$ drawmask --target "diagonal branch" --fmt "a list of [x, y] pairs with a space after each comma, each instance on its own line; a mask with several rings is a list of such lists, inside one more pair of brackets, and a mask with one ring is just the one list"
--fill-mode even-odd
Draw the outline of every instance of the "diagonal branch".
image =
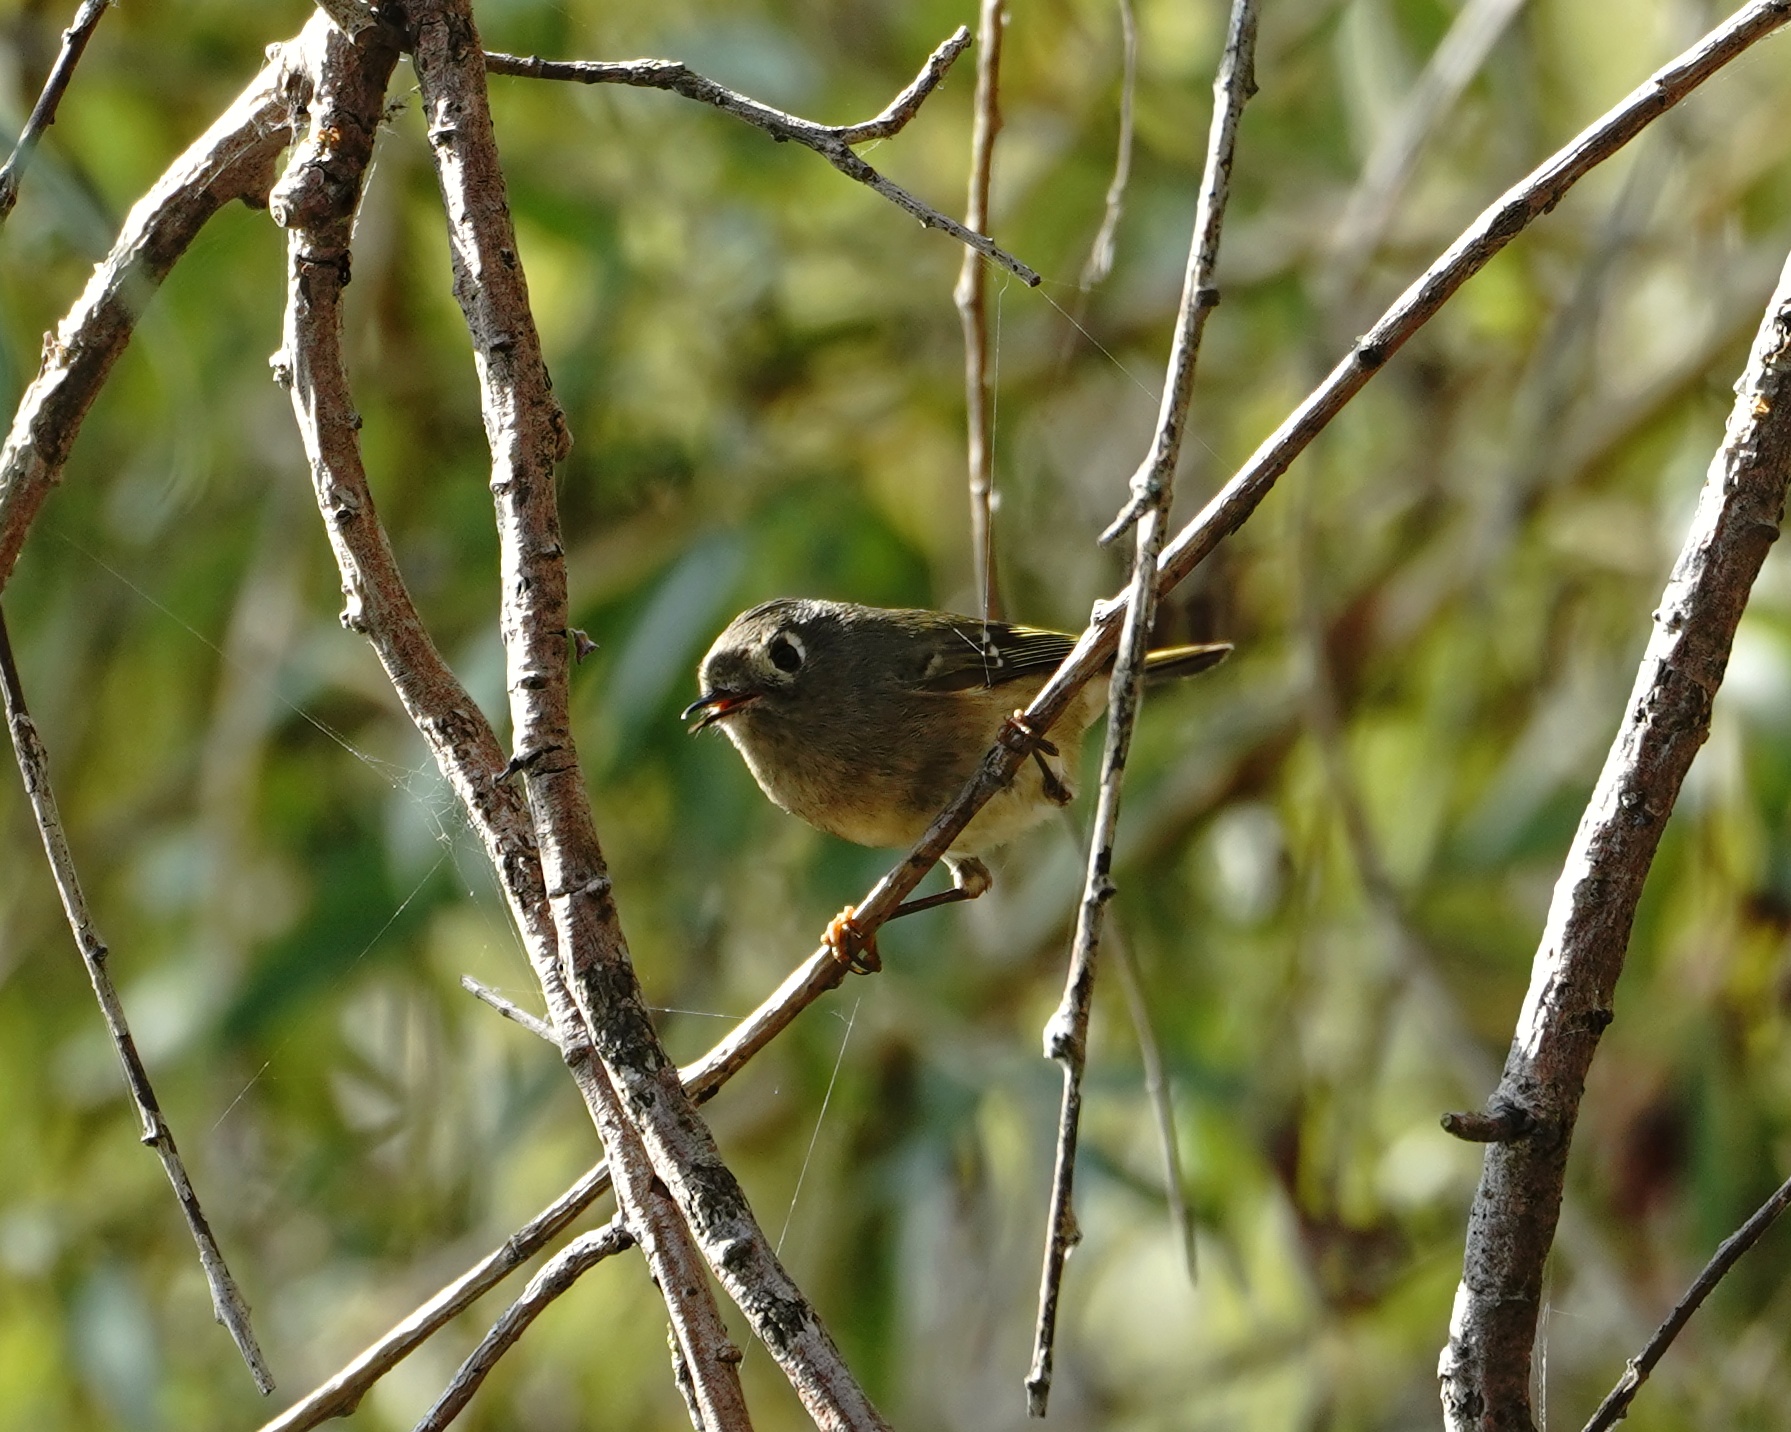
[[1640, 1353], [1630, 1361], [1621, 1379], [1595, 1411], [1582, 1432], [1606, 1432], [1625, 1417], [1635, 1394], [1697, 1310], [1739, 1259], [1757, 1243], [1791, 1204], [1791, 1180], [1787, 1180], [1735, 1233], [1725, 1240]]
[[[353, 1410], [370, 1387], [419, 1346], [531, 1258], [611, 1188], [607, 1162], [600, 1162], [508, 1239], [380, 1337], [313, 1392], [263, 1427], [260, 1432], [301, 1432]], [[819, 997], [838, 986], [841, 967], [831, 950], [821, 949], [796, 968], [761, 1005], [703, 1057], [679, 1072], [691, 1100], [703, 1104]], [[557, 1043], [550, 1028], [545, 1036]]]
[[577, 1237], [545, 1264], [464, 1361], [445, 1390], [415, 1426], [414, 1432], [443, 1432], [463, 1410], [499, 1360], [518, 1341], [525, 1330], [552, 1302], [569, 1290], [582, 1275], [601, 1262], [633, 1245], [633, 1238], [618, 1215], [601, 1228]]
[[193, 1237], [212, 1298], [214, 1317], [229, 1332], [263, 1395], [275, 1387], [252, 1329], [247, 1303], [226, 1264], [189, 1177], [171, 1129], [163, 1115], [128, 1024], [122, 1003], [108, 969], [109, 949], [94, 927], [49, 779], [48, 756], [28, 709], [4, 620], [0, 614], [0, 693], [25, 787], [68, 922], [95, 993], [140, 1122], [140, 1141], [155, 1149]]
[[[415, 34], [413, 55], [430, 142], [447, 214], [456, 291], [473, 341], [492, 456], [502, 579], [501, 615], [515, 751], [510, 768], [524, 776], [564, 973], [629, 1122], [639, 1134], [654, 1174], [675, 1201], [711, 1270], [746, 1316], [818, 1424], [827, 1428], [885, 1427], [818, 1317], [779, 1262], [657, 1038], [634, 973], [597, 835], [570, 725], [567, 587], [552, 469], [570, 442], [544, 366], [520, 263], [489, 112], [483, 59], [467, 0], [414, 0], [406, 9]], [[733, 1349], [685, 1346], [682, 1351], [700, 1389], [709, 1370], [692, 1359], [720, 1362]], [[568, 1026], [555, 1019], [564, 1045]]]
[[60, 102], [72, 79], [74, 70], [109, 4], [109, 0], [82, 0], [70, 27], [64, 31], [58, 55], [10, 155], [0, 169], [0, 224], [4, 224], [15, 206], [22, 177], [43, 134], [54, 123]]
[[[254, 208], [264, 206], [278, 157], [291, 140], [288, 111], [302, 99], [302, 80], [288, 64], [288, 51], [301, 40], [270, 48], [270, 60], [224, 114], [167, 169], [157, 182], [131, 210], [109, 254], [97, 265], [86, 289], [45, 344], [39, 374], [22, 396], [0, 455], [0, 590], [9, 581], [28, 528], [60, 476], [87, 412], [126, 343], [148, 298], [216, 211], [237, 198]], [[319, 15], [306, 27], [305, 36], [329, 22]]]
[[[467, 793], [553, 1011], [558, 1044], [612, 1156], [619, 1201], [663, 1295], [687, 1366], [694, 1363], [704, 1428], [750, 1428], [731, 1351], [704, 1270], [675, 1207], [653, 1178], [637, 1135], [626, 1120], [609, 1078], [592, 1058], [589, 1034], [564, 989], [538, 861], [506, 859], [528, 824], [514, 796], [480, 810], [470, 788], [491, 787], [502, 764], [496, 740], [442, 665], [403, 588], [367, 487], [340, 349], [340, 297], [348, 275], [348, 248], [354, 208], [371, 154], [389, 76], [397, 60], [397, 36], [385, 27], [367, 27], [353, 40], [332, 27], [327, 45], [313, 55], [315, 90], [307, 134], [272, 199], [273, 216], [290, 231], [290, 279], [282, 375], [289, 385], [320, 503], [351, 599], [346, 623], [367, 629], [407, 707], [425, 735], [444, 705], [457, 710], [487, 760], [482, 769], [461, 759], [442, 760], [448, 775]], [[358, 601], [368, 575], [379, 578], [373, 617]], [[491, 816], [507, 804], [501, 830]]]
[[1133, 499], [1110, 533], [1139, 516], [1129, 605], [1109, 689], [1109, 707], [1099, 787], [1084, 884], [1063, 996], [1044, 1033], [1045, 1055], [1062, 1066], [1063, 1090], [1032, 1364], [1026, 1382], [1029, 1415], [1046, 1416], [1051, 1384], [1058, 1301], [1068, 1251], [1079, 1239], [1072, 1199], [1089, 1025], [1105, 906], [1117, 891], [1111, 877], [1124, 771], [1142, 697], [1145, 659], [1155, 618], [1157, 561], [1166, 533], [1174, 473], [1184, 436], [1200, 342], [1207, 316], [1219, 301], [1214, 279], [1238, 128], [1244, 104], [1253, 93], [1257, 0], [1232, 0], [1227, 40], [1214, 83], [1214, 104], [1200, 194], [1156, 434], [1149, 454], [1132, 480]]
[[1711, 709], [1753, 581], [1779, 532], [1791, 470], [1791, 262], [1789, 258], [1764, 318], [1687, 536], [1654, 617], [1654, 630], [1622, 721], [1557, 883], [1523, 1007], [1492, 1108], [1521, 1111], [1524, 1133], [1489, 1145], [1469, 1223], [1463, 1275], [1440, 1368], [1447, 1426], [1531, 1426], [1529, 1375], [1545, 1266], [1559, 1214], [1569, 1148], [1584, 1084], [1600, 1036], [1614, 1016], [1612, 1004], [1641, 890], [1686, 772], [1708, 733]]
[[592, 84], [617, 84], [666, 90], [719, 109], [770, 134], [775, 140], [799, 143], [820, 155], [841, 172], [873, 190], [918, 220], [923, 227], [941, 230], [978, 254], [1002, 266], [1031, 287], [1039, 285], [1041, 275], [994, 244], [985, 234], [957, 222], [886, 178], [852, 151], [852, 146], [894, 135], [912, 118], [955, 59], [970, 43], [969, 32], [962, 27], [935, 51], [915, 81], [878, 116], [857, 125], [825, 126], [783, 112], [729, 89], [675, 61], [648, 59], [616, 62], [547, 60], [492, 52], [484, 56], [488, 73]]

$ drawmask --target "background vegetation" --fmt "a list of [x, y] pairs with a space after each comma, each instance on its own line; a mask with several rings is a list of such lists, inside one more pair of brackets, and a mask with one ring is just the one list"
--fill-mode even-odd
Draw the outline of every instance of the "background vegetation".
[[[1485, 1098], [1517, 1013], [1551, 883], [1617, 717], [1749, 337], [1791, 237], [1791, 49], [1780, 39], [1747, 56], [1523, 237], [1402, 353], [1164, 614], [1164, 639], [1231, 637], [1239, 654], [1213, 677], [1151, 698], [1134, 756], [1116, 903], [1169, 1058], [1203, 1264], [1190, 1289], [1168, 1219], [1135, 1041], [1115, 984], [1103, 990], [1053, 1426], [1114, 1428], [1427, 1428], [1478, 1152], [1443, 1135], [1435, 1116]], [[307, 1387], [548, 1200], [595, 1157], [593, 1134], [554, 1054], [459, 991], [463, 971], [526, 1000], [532, 981], [478, 853], [362, 640], [348, 634], [289, 413], [265, 366], [278, 341], [284, 241], [264, 214], [232, 209], [215, 222], [150, 307], [21, 563], [6, 604], [75, 844], [140, 1040], [286, 1396]], [[766, 804], [725, 742], [682, 734], [695, 660], [733, 611], [778, 592], [971, 609], [954, 247], [802, 152], [668, 95], [493, 81], [524, 261], [575, 449], [560, 478], [578, 620], [601, 648], [577, 673], [579, 735], [632, 946], [675, 1053], [692, 1056], [763, 996], [888, 859], [824, 838]], [[1050, 829], [1006, 856], [991, 897], [890, 929], [883, 976], [850, 982], [734, 1082], [710, 1113], [763, 1221], [893, 1420], [914, 1429], [1019, 1427], [1058, 1079], [1038, 1053], [1080, 876], [1070, 834]], [[1757, 590], [1714, 723], [1657, 863], [1581, 1127], [1545, 1327], [1547, 1406], [1576, 1426], [1681, 1285], [1791, 1161], [1791, 564], [1776, 556]], [[1268, 6], [1180, 495], [1191, 513], [1393, 295], [1489, 198], [1702, 31], [1724, 7], [1674, 0], [1532, 1], [1431, 135], [1381, 242], [1352, 267], [1345, 203], [1455, 8], [1438, 0], [1286, 0]], [[1019, 6], [1008, 33], [994, 233], [1048, 276], [1040, 292], [999, 284], [998, 541], [1013, 612], [1073, 629], [1124, 574], [1094, 543], [1147, 441], [1187, 243], [1223, 7], [1142, 0], [1136, 167], [1112, 278], [1077, 290], [1117, 142], [1118, 18], [1106, 0]], [[131, 1116], [17, 787], [2, 780], [0, 812], [0, 1428], [243, 1428], [267, 1415], [210, 1314], [185, 1232]], [[370, 472], [413, 590], [443, 649], [494, 718], [503, 712], [486, 456], [431, 172], [414, 107], [391, 121], [360, 223], [349, 319]], [[0, 242], [0, 394], [10, 404], [125, 209], [309, 13], [301, 1], [125, 0], [103, 25]], [[963, 4], [489, 0], [478, 12], [490, 47], [577, 57], [671, 56], [782, 108], [835, 123], [873, 114], [970, 10]], [[599, 1270], [543, 1319], [474, 1405], [465, 1427], [680, 1427], [656, 1295], [633, 1258]], [[1733, 1276], [1637, 1403], [1636, 1428], [1791, 1427], [1785, 1233]], [[962, 204], [972, 57], [874, 162], [943, 208]], [[17, 127], [72, 6], [0, 0], [0, 120]], [[351, 1425], [408, 1427], [500, 1304], [495, 1297], [380, 1386]], [[801, 1425], [781, 1376], [757, 1349], [745, 1369], [761, 1428]]]

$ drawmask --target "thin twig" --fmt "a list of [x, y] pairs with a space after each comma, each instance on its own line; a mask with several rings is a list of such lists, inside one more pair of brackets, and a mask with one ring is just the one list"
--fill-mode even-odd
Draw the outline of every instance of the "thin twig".
[[625, 61], [557, 61], [492, 52], [485, 56], [487, 70], [493, 74], [590, 84], [617, 84], [666, 90], [719, 109], [770, 134], [775, 140], [796, 142], [821, 155], [840, 172], [863, 184], [911, 215], [925, 228], [938, 229], [1014, 274], [1032, 288], [1042, 281], [1038, 273], [993, 243], [985, 234], [964, 226], [888, 179], [856, 154], [851, 146], [894, 135], [912, 117], [953, 61], [970, 43], [969, 32], [962, 27], [930, 56], [917, 79], [875, 118], [856, 125], [826, 126], [784, 112], [729, 89], [675, 61], [648, 59]]
[[548, 1022], [525, 1010], [470, 975], [463, 974], [460, 981], [462, 988], [506, 1018], [516, 1023], [558, 1050], [559, 1041], [552, 1027]]
[[[1029, 1416], [1045, 1417], [1051, 1385], [1056, 1319], [1065, 1262], [1079, 1236], [1073, 1210], [1073, 1185], [1089, 1024], [1104, 911], [1116, 888], [1111, 877], [1124, 771], [1142, 695], [1144, 667], [1157, 601], [1157, 560], [1162, 548], [1204, 323], [1219, 298], [1214, 279], [1237, 133], [1243, 107], [1255, 88], [1253, 72], [1258, 0], [1233, 0], [1226, 43], [1214, 82], [1214, 106], [1199, 199], [1158, 424], [1151, 451], [1134, 476], [1127, 515], [1137, 508], [1136, 552], [1125, 623], [1109, 688], [1109, 707], [1099, 787], [1084, 884], [1063, 996], [1044, 1033], [1044, 1054], [1063, 1068], [1063, 1093], [1032, 1363], [1025, 1383]], [[1107, 535], [1113, 535], [1129, 518], [1124, 514]]]
[[[1001, 620], [1003, 613], [993, 535], [994, 490], [992, 425], [995, 396], [990, 371], [985, 265], [975, 253], [965, 253], [954, 293], [964, 341], [969, 500], [974, 576], [983, 620]], [[989, 228], [989, 202], [994, 148], [1002, 123], [999, 99], [1000, 59], [1006, 20], [1005, 0], [982, 0], [979, 14], [978, 53], [971, 160], [965, 223], [975, 231]]]
[[1654, 629], [1620, 726], [1565, 860], [1532, 969], [1532, 977], [1493, 1105], [1523, 1111], [1534, 1127], [1527, 1137], [1490, 1144], [1469, 1222], [1463, 1274], [1439, 1371], [1447, 1426], [1529, 1425], [1531, 1355], [1577, 1109], [1599, 1038], [1614, 1016], [1613, 1001], [1642, 887], [1687, 770], [1708, 733], [1711, 710], [1751, 586], [1779, 529], [1791, 474], [1791, 262], [1788, 258], [1759, 330], [1722, 443], [1712, 460], [1697, 509], [1654, 619]]
[[58, 107], [72, 79], [74, 70], [105, 11], [109, 8], [110, 0], [82, 0], [70, 27], [63, 32], [60, 50], [40, 93], [10, 155], [0, 169], [0, 225], [4, 223], [16, 205], [21, 180], [42, 135], [55, 120]]
[[[290, 141], [289, 107], [302, 98], [303, 75], [296, 77], [286, 55], [297, 42], [271, 47], [269, 61], [220, 118], [171, 165], [129, 213], [109, 254], [98, 264], [83, 293], [45, 344], [40, 372], [20, 400], [0, 457], [0, 590], [10, 578], [29, 526], [56, 484], [85, 417], [111, 367], [128, 342], [147, 300], [209, 219], [232, 200], [264, 205], [279, 156]], [[304, 34], [330, 23], [319, 14]]]
[[1700, 1306], [1742, 1255], [1749, 1251], [1791, 1204], [1791, 1180], [1787, 1180], [1736, 1232], [1726, 1239], [1637, 1357], [1630, 1360], [1623, 1375], [1585, 1426], [1582, 1432], [1606, 1432], [1626, 1416], [1628, 1407], [1642, 1384]]
[[607, 1164], [599, 1164], [504, 1242], [376, 1340], [337, 1373], [283, 1413], [265, 1424], [259, 1432], [307, 1432], [327, 1421], [351, 1414], [369, 1389], [404, 1358], [545, 1247], [610, 1187]]
[[[306, 135], [271, 199], [273, 215], [290, 232], [288, 301], [281, 374], [289, 386], [322, 510], [351, 596], [350, 624], [367, 625], [367, 612], [352, 607], [364, 574], [375, 570], [395, 585], [384, 597], [386, 624], [374, 641], [420, 729], [430, 733], [415, 691], [423, 681], [451, 691], [398, 578], [367, 490], [341, 351], [341, 292], [347, 281], [352, 218], [383, 108], [386, 84], [397, 57], [396, 34], [382, 27], [369, 27], [352, 39], [333, 27], [322, 51], [310, 56], [316, 85]], [[683, 1220], [649, 1169], [646, 1153], [625, 1114], [608, 1074], [592, 1057], [590, 1036], [560, 981], [558, 953], [538, 862], [525, 869], [508, 860], [490, 832], [486, 838], [555, 1019], [555, 1039], [609, 1151], [618, 1197], [641, 1244], [679, 1339], [697, 1362], [706, 1426], [714, 1431], [750, 1428], [735, 1366], [719, 1356], [728, 1343], [710, 1287]], [[396, 658], [394, 640], [401, 631], [411, 639], [413, 667]], [[478, 779], [463, 767], [447, 774], [463, 786]]]
[[1441, 117], [1456, 103], [1526, 0], [1467, 0], [1372, 151], [1336, 225], [1332, 241], [1333, 265], [1325, 281], [1339, 294], [1353, 292], [1365, 266], [1382, 239], [1399, 196], [1414, 169], [1423, 144], [1433, 134]]
[[1164, 1170], [1164, 1190], [1173, 1230], [1180, 1246], [1190, 1283], [1197, 1279], [1198, 1261], [1194, 1222], [1182, 1174], [1179, 1141], [1175, 1122], [1173, 1092], [1141, 977], [1128, 940], [1122, 937], [1117, 919], [1109, 922], [1106, 941], [1139, 1047], [1146, 1095], [1152, 1108]]
[[602, 1228], [580, 1235], [547, 1262], [530, 1281], [521, 1295], [504, 1311], [472, 1353], [468, 1355], [438, 1399], [417, 1423], [413, 1432], [442, 1432], [462, 1411], [500, 1359], [518, 1341], [524, 1331], [552, 1302], [569, 1290], [582, 1275], [606, 1259], [633, 1246], [634, 1240], [618, 1214]]
[[1138, 41], [1134, 0], [1118, 0], [1123, 50], [1118, 139], [1114, 170], [1105, 198], [1103, 218], [1079, 276], [1079, 288], [1084, 294], [1105, 280], [1111, 271], [1115, 260], [1117, 232], [1122, 217], [1132, 160]]
[[140, 1140], [156, 1151], [193, 1238], [211, 1294], [214, 1316], [230, 1333], [262, 1394], [269, 1394], [275, 1385], [252, 1330], [248, 1305], [225, 1262], [180, 1155], [171, 1129], [162, 1113], [128, 1025], [124, 1009], [108, 968], [109, 949], [95, 929], [50, 782], [47, 752], [28, 710], [4, 618], [0, 613], [0, 691], [21, 775], [70, 928], [85, 966], [140, 1122]]
[[[501, 614], [514, 744], [511, 768], [524, 776], [565, 979], [596, 1044], [596, 1055], [656, 1176], [652, 1191], [669, 1195], [714, 1275], [750, 1322], [816, 1422], [827, 1428], [885, 1428], [817, 1314], [784, 1270], [657, 1038], [631, 962], [578, 761], [570, 720], [567, 579], [552, 470], [570, 443], [542, 360], [491, 124], [483, 58], [468, 0], [413, 0], [407, 8], [416, 38], [413, 54], [430, 145], [448, 217], [456, 290], [474, 347], [487, 422], [503, 581]], [[729, 1381], [737, 1395], [737, 1356], [715, 1317], [702, 1318], [696, 1299], [710, 1293], [700, 1272], [661, 1292], [690, 1296], [689, 1323], [673, 1320], [710, 1429], [744, 1426], [744, 1410], [718, 1410], [710, 1401]], [[650, 1255], [650, 1238], [620, 1181], [619, 1194]], [[629, 1150], [611, 1145], [615, 1174], [623, 1179]]]

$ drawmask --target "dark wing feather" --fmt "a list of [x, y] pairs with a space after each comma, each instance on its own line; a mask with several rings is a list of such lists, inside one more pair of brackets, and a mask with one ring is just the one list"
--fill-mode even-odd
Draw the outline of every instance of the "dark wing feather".
[[1076, 644], [1074, 636], [1043, 629], [965, 618], [954, 628], [955, 636], [930, 655], [919, 682], [921, 689], [942, 694], [980, 687], [994, 687], [1031, 675], [1047, 674], [1058, 667]]

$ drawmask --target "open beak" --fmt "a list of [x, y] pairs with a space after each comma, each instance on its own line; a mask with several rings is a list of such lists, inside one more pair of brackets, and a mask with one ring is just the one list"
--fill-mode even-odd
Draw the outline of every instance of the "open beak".
[[756, 693], [746, 693], [720, 691], [705, 696], [693, 703], [682, 712], [681, 719], [694, 722], [689, 729], [691, 734], [695, 734], [747, 704], [756, 698]]

